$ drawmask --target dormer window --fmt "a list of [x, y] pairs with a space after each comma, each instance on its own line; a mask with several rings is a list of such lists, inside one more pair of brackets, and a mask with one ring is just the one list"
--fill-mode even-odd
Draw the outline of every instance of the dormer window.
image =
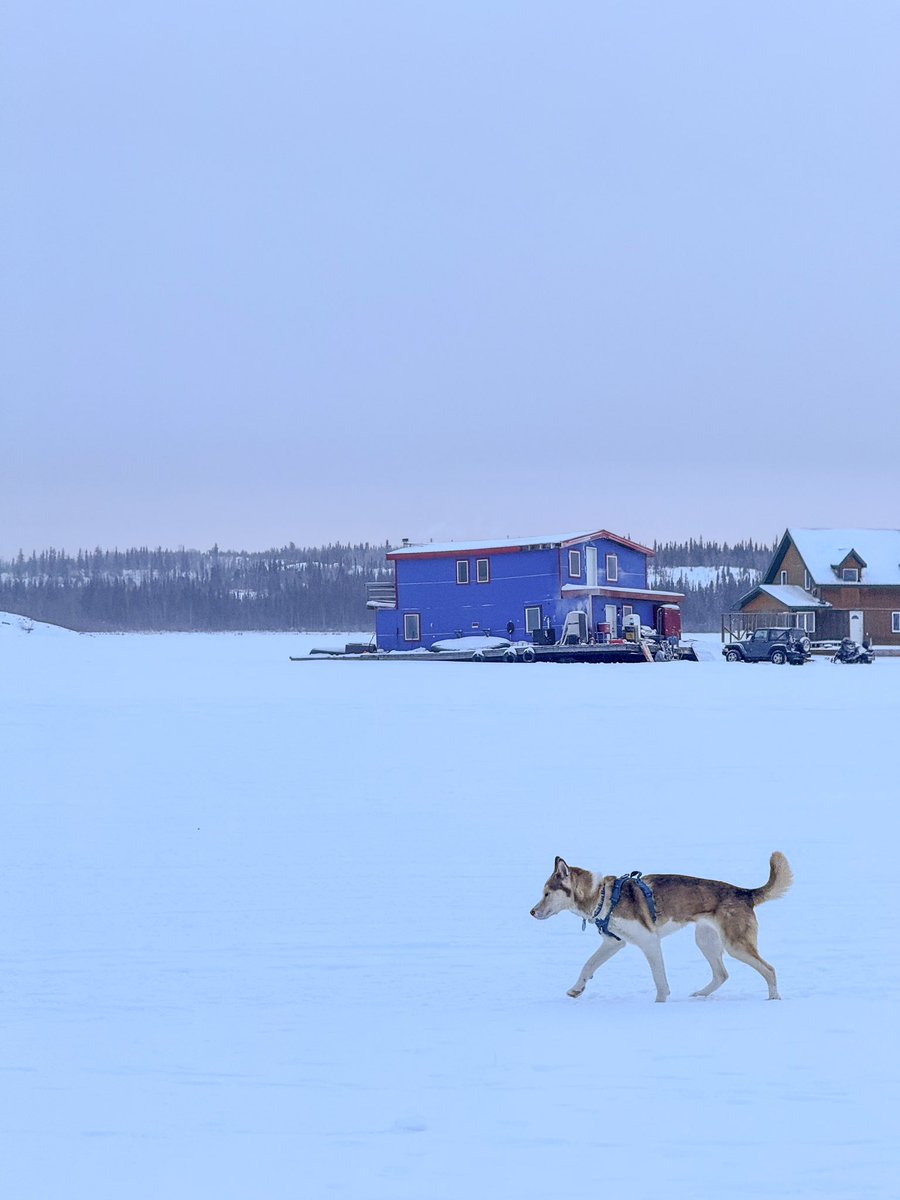
[[839, 563], [835, 564], [835, 572], [843, 583], [861, 583], [861, 572], [868, 565], [855, 549], [851, 549]]

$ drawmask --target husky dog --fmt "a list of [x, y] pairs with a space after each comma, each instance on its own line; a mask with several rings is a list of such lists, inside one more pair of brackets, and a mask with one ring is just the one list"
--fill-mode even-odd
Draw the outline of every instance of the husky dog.
[[766, 982], [770, 1000], [779, 999], [775, 970], [758, 955], [756, 905], [784, 896], [794, 879], [785, 855], [777, 851], [771, 855], [769, 880], [759, 888], [744, 888], [718, 881], [671, 874], [648, 875], [639, 881], [631, 877], [620, 880], [619, 898], [613, 909], [613, 896], [617, 881], [615, 876], [600, 876], [582, 868], [570, 867], [562, 858], [556, 857], [554, 870], [545, 885], [542, 898], [530, 914], [541, 921], [566, 910], [597, 924], [601, 934], [601, 947], [587, 960], [568, 996], [579, 998], [596, 969], [629, 943], [636, 944], [648, 960], [657, 992], [656, 1002], [665, 1002], [670, 993], [661, 950], [661, 939], [693, 922], [697, 945], [712, 969], [712, 981], [692, 995], [707, 998], [729, 978], [723, 962], [723, 951], [756, 969]]

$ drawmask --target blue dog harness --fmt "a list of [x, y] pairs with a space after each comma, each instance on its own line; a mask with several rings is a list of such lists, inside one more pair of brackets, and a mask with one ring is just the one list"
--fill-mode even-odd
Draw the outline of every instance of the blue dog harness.
[[[633, 871], [629, 874], [616, 878], [612, 888], [609, 910], [604, 918], [599, 915], [604, 906], [606, 895], [605, 884], [601, 893], [600, 900], [590, 920], [596, 925], [599, 934], [621, 941], [622, 939], [609, 929], [609, 923], [620, 900], [624, 885], [628, 882], [636, 884], [642, 891], [646, 899], [653, 922], [657, 921], [657, 913], [651, 887], [643, 880], [641, 871]], [[586, 927], [587, 919], [583, 919], [583, 931]]]

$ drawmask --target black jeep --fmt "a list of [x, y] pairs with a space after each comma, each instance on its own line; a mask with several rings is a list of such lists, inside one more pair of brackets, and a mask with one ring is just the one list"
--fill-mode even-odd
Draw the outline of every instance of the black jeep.
[[801, 665], [810, 659], [810, 640], [802, 629], [792, 628], [758, 628], [748, 638], [727, 643], [722, 651], [727, 662], [754, 662], [767, 661], [776, 664], [790, 663], [794, 665]]

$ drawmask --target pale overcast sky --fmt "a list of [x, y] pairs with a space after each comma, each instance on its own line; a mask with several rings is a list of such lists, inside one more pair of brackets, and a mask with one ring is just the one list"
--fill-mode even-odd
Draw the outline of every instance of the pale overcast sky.
[[246, 0], [11, 0], [4, 7], [0, 77], [4, 144], [0, 550], [140, 544], [263, 548], [279, 543], [540, 534], [590, 525], [640, 538], [777, 536], [786, 525], [899, 526], [900, 344], [900, 4], [889, 2], [574, 2]]

